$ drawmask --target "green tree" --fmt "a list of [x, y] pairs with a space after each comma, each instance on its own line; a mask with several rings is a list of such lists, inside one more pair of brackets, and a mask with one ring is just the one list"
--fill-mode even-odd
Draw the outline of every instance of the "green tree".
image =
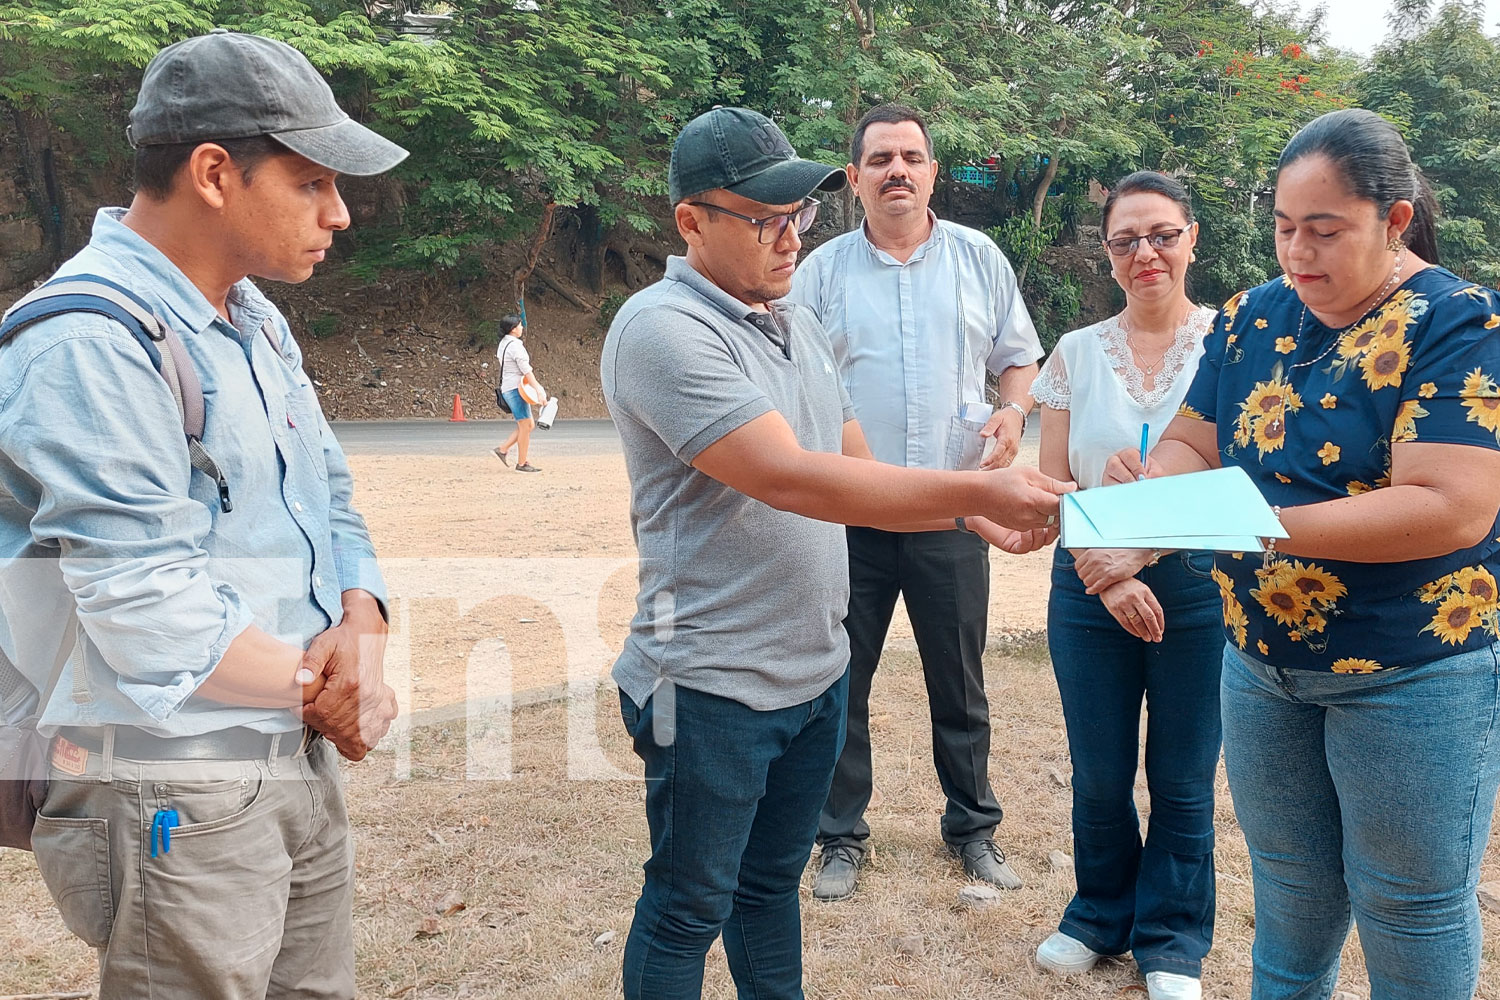
[[1191, 192], [1201, 227], [1198, 261], [1193, 272], [1194, 292], [1200, 300], [1218, 303], [1236, 291], [1264, 282], [1276, 269], [1268, 212], [1271, 177], [1281, 150], [1297, 130], [1318, 115], [1351, 103], [1358, 66], [1348, 57], [1317, 45], [1321, 29], [1318, 18], [1303, 19], [1274, 7], [1257, 12], [1235, 0], [1211, 0], [1184, 10], [1180, 5], [1150, 0], [1134, 9], [1142, 33], [1153, 41], [1152, 56], [1128, 82], [1128, 91], [1140, 101], [1146, 127], [1141, 158], [1119, 163], [1119, 170], [1151, 168], [1181, 176]]
[[[431, 61], [425, 48], [380, 30], [355, 0], [231, 2], [224, 0], [0, 0], [0, 108], [17, 141], [24, 191], [48, 239], [41, 252], [11, 263], [7, 284], [28, 280], [53, 266], [84, 234], [69, 230], [71, 188], [99, 189], [90, 176], [128, 176], [129, 151], [123, 129], [142, 69], [163, 45], [222, 26], [283, 38], [302, 50], [321, 70], [333, 74], [347, 105], [359, 106], [371, 88], [383, 86], [398, 75], [421, 74]], [[71, 173], [61, 164], [75, 158]]]
[[1491, 285], [1500, 284], [1500, 40], [1484, 35], [1483, 4], [1454, 2], [1432, 10], [1416, 10], [1410, 20], [1414, 28], [1378, 49], [1368, 73], [1359, 82], [1362, 104], [1381, 113], [1401, 127], [1417, 163], [1432, 184], [1442, 210], [1438, 225], [1442, 263], [1468, 278]]

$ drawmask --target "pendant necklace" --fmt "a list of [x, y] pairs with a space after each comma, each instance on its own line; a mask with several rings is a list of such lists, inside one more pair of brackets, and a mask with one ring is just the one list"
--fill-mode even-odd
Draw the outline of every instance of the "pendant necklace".
[[[1155, 361], [1147, 363], [1144, 354], [1135, 343], [1128, 319], [1123, 314], [1120, 319], [1120, 325], [1124, 331], [1127, 344], [1144, 375], [1149, 376], [1154, 376], [1159, 366], [1164, 362], [1165, 356], [1171, 349], [1170, 345], [1159, 354]], [[1193, 310], [1189, 311], [1180, 321], [1174, 330], [1179, 331]]]
[[[1376, 292], [1373, 304], [1354, 322], [1335, 332], [1328, 346], [1316, 357], [1311, 360], [1290, 365], [1288, 370], [1313, 365], [1322, 360], [1337, 346], [1348, 331], [1362, 322], [1380, 305], [1384, 303], [1387, 295], [1401, 275], [1408, 252], [1404, 248], [1396, 259], [1393, 271], [1386, 283]], [[1304, 303], [1299, 323], [1297, 341], [1301, 342], [1309, 309]]]

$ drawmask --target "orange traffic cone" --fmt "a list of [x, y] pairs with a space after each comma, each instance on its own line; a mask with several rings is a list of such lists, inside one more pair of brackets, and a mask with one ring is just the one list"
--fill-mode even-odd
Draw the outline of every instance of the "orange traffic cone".
[[467, 422], [463, 406], [459, 393], [454, 393], [453, 402], [452, 414], [450, 418], [450, 422]]

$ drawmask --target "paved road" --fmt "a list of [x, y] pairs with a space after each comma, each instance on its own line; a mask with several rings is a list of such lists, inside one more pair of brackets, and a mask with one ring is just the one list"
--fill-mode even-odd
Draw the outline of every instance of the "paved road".
[[[514, 426], [509, 420], [472, 420], [456, 423], [440, 420], [335, 421], [331, 426], [347, 453], [376, 455], [413, 454], [435, 456], [458, 455], [483, 455], [501, 442]], [[550, 430], [535, 430], [533, 440], [534, 454], [582, 456], [618, 454], [621, 444], [612, 422], [607, 419], [559, 420]]]
[[[481, 455], [501, 442], [513, 425], [507, 420], [473, 420], [457, 423], [429, 420], [408, 420], [339, 421], [332, 424], [339, 441], [347, 453], [376, 455], [415, 454], [434, 456], [457, 455]], [[612, 421], [605, 419], [560, 420], [548, 431], [535, 431], [533, 443], [537, 456], [549, 455], [587, 456], [619, 454], [620, 442]], [[1029, 423], [1024, 442], [1034, 450], [1039, 439], [1040, 420], [1034, 417]]]

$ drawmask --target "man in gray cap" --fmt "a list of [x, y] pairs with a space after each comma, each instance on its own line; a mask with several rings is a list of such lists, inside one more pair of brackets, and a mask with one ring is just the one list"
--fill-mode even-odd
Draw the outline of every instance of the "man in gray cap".
[[[285, 43], [218, 31], [168, 46], [147, 67], [128, 133], [136, 152], [137, 192], [128, 210], [101, 209], [89, 245], [59, 270], [64, 290], [96, 304], [40, 318], [0, 345], [0, 651], [41, 693], [38, 731], [52, 737], [48, 791], [31, 836], [39, 868], [67, 926], [100, 953], [101, 1000], [148, 997], [349, 998], [355, 994], [352, 924], [352, 846], [335, 751], [359, 760], [385, 732], [396, 713], [394, 694], [383, 682], [384, 590], [365, 523], [352, 506], [349, 467], [324, 418], [286, 321], [249, 279], [306, 280], [350, 218], [335, 186], [338, 174], [375, 174], [398, 164], [406, 152], [347, 117], [308, 60]], [[142, 315], [171, 334], [139, 341], [131, 320]]]
[[843, 628], [849, 582], [843, 523], [909, 530], [952, 528], [957, 518], [1011, 552], [1027, 551], [1052, 540], [1062, 485], [1031, 469], [961, 472], [898, 468], [873, 461], [841, 383], [829, 341], [810, 310], [785, 305], [801, 242], [817, 211], [816, 191], [842, 188], [845, 177], [833, 167], [799, 159], [781, 131], [763, 116], [740, 108], [718, 108], [690, 121], [675, 143], [669, 168], [670, 195], [687, 255], [669, 258], [664, 279], [629, 299], [610, 326], [600, 363], [605, 397], [620, 433], [632, 490], [631, 517], [640, 557], [638, 609], [615, 671], [624, 723], [645, 766], [647, 817], [652, 850], [624, 955], [624, 997], [669, 1000], [700, 997], [707, 948], [720, 933], [740, 995], [777, 1000], [803, 997], [798, 889], [844, 734], [849, 646]]

